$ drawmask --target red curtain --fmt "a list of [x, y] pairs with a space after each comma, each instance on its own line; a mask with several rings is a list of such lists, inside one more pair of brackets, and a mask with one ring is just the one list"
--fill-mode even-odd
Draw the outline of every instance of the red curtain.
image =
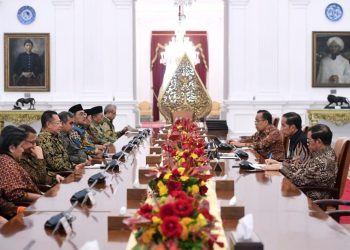
[[[160, 63], [160, 53], [164, 51], [165, 45], [171, 41], [171, 38], [175, 35], [174, 31], [152, 31], [151, 46], [151, 67], [153, 83], [153, 117], [154, 121], [159, 120], [159, 110], [157, 104], [157, 99], [159, 92], [159, 90], [162, 84], [166, 66]], [[206, 73], [209, 69], [209, 65], [207, 35], [207, 31], [187, 31], [186, 34], [192, 42], [199, 52], [200, 63], [195, 66], [196, 70], [204, 85], [206, 85]]]

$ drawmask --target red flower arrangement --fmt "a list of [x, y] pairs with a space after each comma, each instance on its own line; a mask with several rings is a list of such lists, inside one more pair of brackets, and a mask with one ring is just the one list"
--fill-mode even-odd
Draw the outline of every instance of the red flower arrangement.
[[214, 242], [222, 248], [224, 243], [217, 241], [218, 235], [211, 233], [215, 226], [215, 217], [209, 213], [209, 202], [202, 198], [206, 195], [208, 189], [206, 185], [207, 181], [212, 176], [207, 172], [210, 168], [208, 164], [208, 159], [205, 154], [204, 147], [205, 143], [203, 139], [199, 134], [197, 125], [187, 119], [180, 119], [175, 122], [172, 127], [167, 141], [162, 145], [163, 153], [163, 164], [158, 169], [157, 177], [150, 181], [149, 185], [153, 192], [152, 197], [149, 197], [148, 202], [153, 202], [143, 204], [134, 217], [125, 220], [125, 222], [131, 229], [135, 231], [135, 237], [138, 243], [132, 250], [147, 249], [161, 250], [170, 249], [174, 250], [179, 249], [213, 249]]
[[217, 241], [218, 235], [212, 233], [212, 230], [215, 229], [215, 220], [209, 211], [209, 203], [205, 200], [200, 200], [192, 198], [182, 191], [175, 191], [170, 195], [164, 199], [156, 200], [154, 204], [145, 203], [138, 211], [136, 216], [125, 220], [125, 223], [133, 230], [135, 230], [135, 237], [139, 245], [135, 246], [133, 249], [193, 249], [213, 249], [214, 242], [223, 248], [223, 243]]

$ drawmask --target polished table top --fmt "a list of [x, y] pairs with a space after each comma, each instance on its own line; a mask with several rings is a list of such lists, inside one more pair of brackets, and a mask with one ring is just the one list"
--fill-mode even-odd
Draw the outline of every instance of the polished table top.
[[[252, 213], [254, 217], [254, 231], [263, 243], [265, 249], [350, 249], [350, 233], [341, 225], [337, 223], [316, 206], [312, 204], [308, 198], [278, 172], [242, 172], [232, 166], [238, 163], [234, 160], [225, 160], [225, 166], [222, 173], [217, 173], [216, 179], [231, 179], [235, 181], [235, 195], [237, 199], [237, 205], [245, 206], [245, 214]], [[126, 188], [139, 187], [138, 180], [138, 168], [146, 166], [145, 155], [149, 153], [149, 140], [136, 150], [135, 157], [129, 157], [126, 163], [127, 168], [121, 165], [121, 175], [123, 179], [117, 184], [113, 179], [112, 184], [114, 192], [109, 186], [96, 192], [96, 205], [89, 210], [80, 208], [74, 209], [73, 213], [76, 219], [73, 223], [74, 235], [68, 240], [63, 240], [62, 236], [51, 236], [44, 228], [45, 221], [57, 213], [70, 207], [69, 199], [75, 192], [87, 187], [87, 179], [92, 175], [102, 170], [95, 169], [86, 169], [82, 177], [76, 176], [76, 180], [67, 184], [60, 184], [53, 188], [45, 197], [41, 198], [27, 210], [35, 211], [26, 217], [19, 216], [15, 217], [0, 230], [1, 249], [78, 249], [89, 241], [97, 240], [100, 249], [125, 249], [130, 231], [108, 231], [107, 219], [109, 215], [118, 215], [122, 206], [127, 206]], [[119, 141], [117, 149], [131, 138], [125, 138]], [[250, 153], [250, 161], [255, 161], [255, 157]], [[228, 235], [232, 228], [226, 228]], [[225, 200], [219, 202], [224, 204], [230, 197]], [[107, 183], [112, 175], [108, 174]], [[129, 214], [135, 210], [128, 210]]]

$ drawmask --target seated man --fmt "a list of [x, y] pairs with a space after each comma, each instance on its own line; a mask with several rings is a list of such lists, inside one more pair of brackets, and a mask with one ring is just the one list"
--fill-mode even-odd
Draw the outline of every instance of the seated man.
[[117, 113], [116, 112], [116, 105], [112, 104], [107, 104], [104, 110], [104, 115], [103, 119], [101, 123], [101, 127], [102, 131], [108, 142], [113, 143], [119, 138], [125, 134], [128, 130], [127, 126], [123, 128], [123, 130], [116, 132], [113, 124], [113, 120], [115, 119]]
[[89, 111], [91, 115], [91, 122], [89, 128], [89, 130], [95, 140], [95, 143], [99, 144], [104, 145], [110, 144], [109, 137], [107, 137], [108, 134], [104, 132], [101, 126], [103, 123], [104, 116], [103, 115], [103, 110], [102, 106], [98, 106], [91, 108], [90, 111]]
[[59, 134], [59, 137], [62, 142], [64, 147], [67, 151], [69, 158], [69, 159], [72, 163], [77, 164], [84, 163], [88, 165], [91, 164], [89, 163], [87, 154], [74, 143], [69, 136], [72, 130], [73, 124], [73, 114], [70, 112], [62, 111], [64, 112], [59, 113], [59, 117], [62, 123], [62, 128]]
[[89, 156], [95, 157], [96, 156], [102, 155], [102, 150], [94, 145], [94, 144], [92, 140], [86, 131], [85, 127], [87, 123], [87, 115], [83, 108], [82, 108], [81, 104], [79, 104], [72, 106], [68, 111], [74, 114], [74, 121], [73, 128], [70, 134], [70, 137], [73, 142]]
[[284, 160], [284, 149], [282, 141], [282, 137], [278, 129], [272, 125], [272, 115], [268, 111], [264, 110], [258, 110], [255, 120], [255, 124], [257, 131], [254, 135], [242, 140], [238, 141], [233, 140], [229, 140], [229, 144], [239, 147], [248, 146], [252, 146], [262, 157], [267, 158], [271, 158], [280, 161]]
[[[310, 157], [306, 162], [302, 163], [298, 160], [289, 162], [285, 161], [281, 164], [273, 160], [266, 160], [267, 165], [266, 170], [280, 170], [283, 174], [297, 186], [301, 186], [334, 187], [338, 171], [336, 155], [334, 151], [331, 147], [332, 137], [332, 133], [328, 126], [322, 124], [318, 124], [310, 128], [307, 136], [308, 146], [310, 153]], [[331, 197], [328, 192], [320, 191], [310, 191], [306, 193], [312, 200], [321, 199], [326, 199]]]
[[47, 163], [47, 169], [52, 172], [69, 171], [76, 169], [77, 170], [83, 168], [85, 164], [81, 164], [74, 166], [70, 160], [67, 152], [58, 136], [62, 126], [62, 124], [57, 113], [54, 111], [46, 111], [42, 114], [41, 121], [42, 125], [42, 129], [38, 136], [37, 141], [38, 145], [43, 149], [44, 157]]
[[36, 144], [37, 135], [35, 129], [28, 125], [23, 124], [18, 127], [24, 130], [27, 136], [22, 146], [24, 151], [20, 160], [20, 164], [26, 171], [28, 173], [35, 184], [50, 185], [61, 182], [65, 178], [57, 174], [47, 172], [46, 162], [44, 158], [42, 148]]
[[288, 144], [289, 146], [287, 152], [286, 159], [297, 160], [301, 162], [307, 161], [309, 155], [309, 151], [307, 145], [307, 137], [305, 133], [301, 129], [301, 122], [302, 124], [301, 118], [297, 113], [293, 112], [287, 112], [282, 117], [281, 126], [281, 130], [284, 136], [288, 138], [289, 142]]

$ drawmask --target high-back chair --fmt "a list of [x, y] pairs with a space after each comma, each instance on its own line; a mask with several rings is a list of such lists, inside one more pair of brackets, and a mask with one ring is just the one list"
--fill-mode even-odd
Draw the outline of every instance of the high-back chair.
[[[314, 201], [317, 204], [323, 209], [326, 210], [328, 206], [332, 206], [338, 208], [339, 205], [349, 205], [350, 201], [344, 201], [338, 200], [343, 194], [349, 170], [350, 162], [350, 138], [341, 137], [337, 139], [334, 149], [337, 156], [338, 162], [338, 172], [334, 188], [326, 190], [331, 192], [333, 199], [329, 199]], [[316, 189], [319, 190], [319, 188]]]
[[281, 118], [273, 116], [272, 119], [272, 125], [273, 125], [277, 128], [278, 128], [280, 119]]

